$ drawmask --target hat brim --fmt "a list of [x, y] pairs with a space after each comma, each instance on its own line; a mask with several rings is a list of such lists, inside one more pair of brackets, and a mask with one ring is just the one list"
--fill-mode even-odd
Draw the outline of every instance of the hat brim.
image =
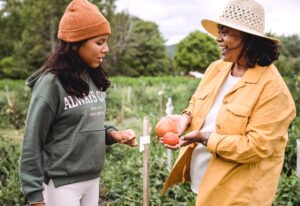
[[271, 40], [279, 44], [280, 40], [275, 38], [269, 37], [265, 35], [260, 33], [253, 30], [251, 30], [242, 26], [237, 25], [229, 22], [212, 20], [204, 19], [200, 21], [204, 29], [210, 34], [215, 37], [217, 37], [219, 32], [218, 25], [222, 25], [227, 26], [234, 29], [247, 33], [264, 38]]

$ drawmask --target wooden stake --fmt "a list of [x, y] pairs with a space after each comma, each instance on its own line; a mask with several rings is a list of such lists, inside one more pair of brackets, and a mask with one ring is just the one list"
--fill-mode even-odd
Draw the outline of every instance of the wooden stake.
[[[173, 98], [169, 97], [166, 105], [166, 112], [167, 116], [173, 115], [172, 114], [173, 110], [172, 99]], [[169, 149], [167, 149], [167, 167], [168, 171], [171, 171], [172, 165], [172, 151]]]
[[12, 101], [10, 97], [9, 90], [7, 85], [5, 85], [4, 88], [6, 95], [8, 105], [11, 109], [13, 106], [13, 105]]
[[[149, 200], [149, 190], [150, 186], [149, 175], [149, 158], [150, 152], [149, 148], [150, 144], [148, 143], [149, 144], [144, 144], [143, 159], [143, 206], [148, 206], [150, 201]], [[143, 138], [147, 138], [146, 137], [150, 138], [149, 136], [150, 126], [149, 121], [147, 116], [145, 116], [143, 120]]]

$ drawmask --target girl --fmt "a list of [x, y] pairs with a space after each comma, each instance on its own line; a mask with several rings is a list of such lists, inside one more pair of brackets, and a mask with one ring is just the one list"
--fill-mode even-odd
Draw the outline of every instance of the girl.
[[117, 142], [136, 147], [136, 139], [135, 134], [131, 129], [119, 131], [112, 126], [104, 126], [105, 110], [105, 91], [110, 85], [107, 74], [101, 66], [103, 59], [109, 50], [107, 43], [108, 37], [111, 33], [109, 23], [100, 12], [97, 7], [86, 0], [73, 0], [68, 6], [60, 22], [58, 36], [61, 41], [56, 50], [40, 69], [27, 80], [27, 85], [33, 89], [32, 96], [27, 116], [23, 146], [20, 163], [20, 176], [23, 192], [31, 205], [68, 206], [98, 206], [99, 186], [99, 174], [104, 165], [105, 157], [105, 147]]

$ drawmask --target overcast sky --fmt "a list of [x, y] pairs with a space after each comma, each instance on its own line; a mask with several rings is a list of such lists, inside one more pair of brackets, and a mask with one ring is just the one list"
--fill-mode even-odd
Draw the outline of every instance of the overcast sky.
[[[125, 10], [128, 13], [146, 20], [152, 21], [158, 24], [160, 31], [165, 39], [167, 45], [177, 43], [191, 32], [197, 30], [204, 31], [200, 24], [200, 20], [204, 18], [218, 18], [228, 0], [152, 0], [116, 0], [117, 11]], [[287, 35], [294, 34], [300, 34], [300, 0], [256, 0], [261, 3], [265, 9], [266, 26], [265, 31], [274, 33], [279, 35], [283, 34]]]

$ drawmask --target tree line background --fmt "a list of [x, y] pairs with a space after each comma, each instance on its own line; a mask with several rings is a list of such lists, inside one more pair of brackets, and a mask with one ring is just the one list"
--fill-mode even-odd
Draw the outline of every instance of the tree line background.
[[[160, 32], [157, 24], [152, 22], [141, 19], [124, 12], [116, 12], [115, 0], [90, 0], [97, 5], [110, 22], [112, 29], [112, 34], [109, 41], [110, 51], [106, 59], [107, 68], [111, 76], [122, 75], [134, 77], [141, 76], [179, 75], [185, 74], [190, 70], [203, 72], [209, 64], [211, 62], [219, 58], [219, 50], [214, 39], [206, 34], [199, 31], [192, 32], [177, 45], [166, 46], [164, 38]], [[58, 42], [56, 37], [60, 18], [63, 14], [66, 7], [70, 0], [0, 0], [0, 26], [1, 30], [0, 35], [0, 78], [23, 79], [40, 67], [45, 60], [55, 48]], [[276, 63], [283, 75], [291, 76], [300, 72], [300, 40], [298, 35], [282, 36], [278, 36], [270, 34], [282, 40], [280, 60]]]

